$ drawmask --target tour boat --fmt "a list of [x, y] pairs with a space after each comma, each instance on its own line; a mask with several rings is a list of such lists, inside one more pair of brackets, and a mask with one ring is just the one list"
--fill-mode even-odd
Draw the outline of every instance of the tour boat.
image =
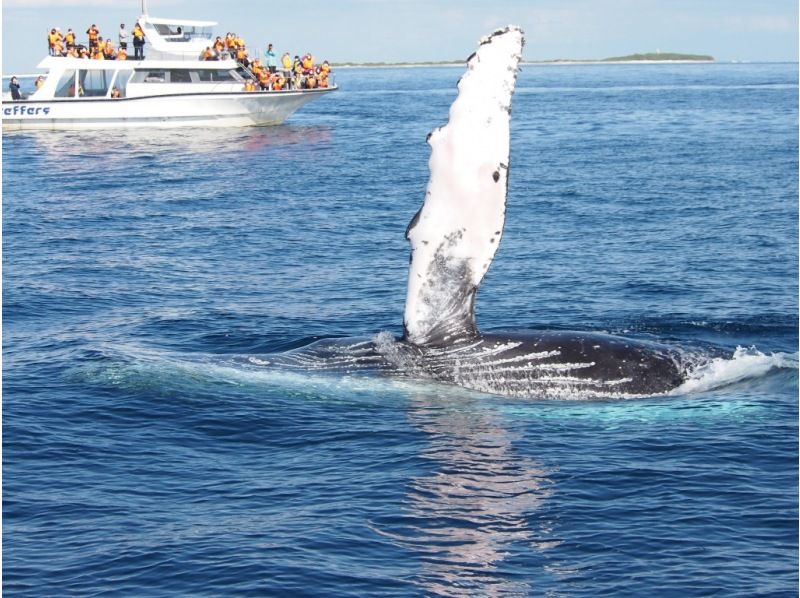
[[48, 56], [36, 68], [48, 70], [44, 84], [26, 98], [14, 101], [5, 92], [2, 104], [3, 131], [32, 129], [65, 130], [131, 127], [221, 127], [277, 125], [283, 122], [301, 106], [338, 88], [333, 83], [328, 88], [245, 91], [244, 82], [247, 74], [235, 59], [201, 60], [201, 53], [214, 42], [213, 29], [217, 22], [153, 18], [144, 13], [139, 20], [148, 42], [143, 60], [101, 60]]

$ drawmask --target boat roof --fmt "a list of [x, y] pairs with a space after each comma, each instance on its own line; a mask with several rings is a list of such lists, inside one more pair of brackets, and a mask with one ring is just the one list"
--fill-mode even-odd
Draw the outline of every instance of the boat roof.
[[159, 18], [142, 15], [141, 20], [154, 24], [173, 25], [181, 25], [201, 27], [212, 27], [218, 25], [218, 23], [213, 21], [207, 21], [183, 19], [179, 18], [175, 19]]
[[139, 61], [133, 60], [98, 60], [83, 58], [75, 58], [52, 56], [48, 56], [37, 65], [38, 69], [61, 70], [75, 69], [96, 70], [123, 70], [146, 69], [211, 69], [215, 70], [222, 69], [234, 69], [238, 66], [235, 60], [231, 59], [214, 61], [194, 60], [159, 60], [147, 59]]

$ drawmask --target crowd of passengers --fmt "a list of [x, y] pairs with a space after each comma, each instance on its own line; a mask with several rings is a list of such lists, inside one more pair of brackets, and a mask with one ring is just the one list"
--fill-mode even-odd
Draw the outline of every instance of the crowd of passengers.
[[118, 39], [118, 46], [116, 47], [110, 36], [104, 39], [96, 25], [92, 24], [86, 31], [88, 38], [88, 44], [77, 43], [77, 36], [70, 27], [66, 33], [62, 33], [60, 27], [52, 28], [47, 35], [48, 51], [51, 56], [59, 56], [103, 60], [126, 60], [128, 56], [128, 40], [131, 39], [134, 50], [134, 60], [140, 60], [144, 58], [145, 33], [137, 22], [130, 34], [124, 24], [120, 24], [120, 28], [117, 35]]
[[245, 79], [245, 91], [270, 90], [328, 88], [331, 65], [326, 60], [320, 65], [314, 65], [314, 56], [307, 52], [302, 58], [295, 54], [294, 60], [287, 51], [281, 56], [279, 70], [277, 55], [273, 49], [273, 44], [269, 43], [264, 53], [264, 62], [259, 58], [253, 58], [249, 53], [244, 39], [229, 31], [224, 38], [217, 36], [213, 44], [205, 49], [199, 57], [203, 60], [220, 60], [230, 56], [249, 71], [252, 76]]
[[[250, 56], [243, 38], [229, 31], [224, 38], [217, 36], [213, 44], [205, 49], [199, 58], [203, 60], [219, 60], [230, 57], [250, 71], [245, 80], [244, 91], [328, 88], [331, 65], [327, 61], [315, 66], [313, 54], [307, 53], [301, 57], [297, 55], [292, 59], [288, 51], [281, 56], [279, 71], [277, 56], [270, 42], [264, 54], [264, 61]], [[47, 33], [49, 55], [102, 60], [128, 60], [128, 40], [132, 38], [135, 60], [144, 59], [145, 33], [137, 22], [132, 32], [128, 32], [123, 23], [119, 26], [117, 47], [109, 36], [105, 40], [96, 25], [92, 24], [87, 30], [88, 45], [76, 43], [76, 33], [70, 27], [64, 35], [59, 27], [53, 28]]]

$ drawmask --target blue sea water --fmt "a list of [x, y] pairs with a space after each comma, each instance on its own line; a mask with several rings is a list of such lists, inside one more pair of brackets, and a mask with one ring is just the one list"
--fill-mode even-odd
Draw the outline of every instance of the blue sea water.
[[247, 359], [303, 346], [319, 338], [401, 333], [408, 259], [405, 225], [421, 204], [427, 179], [427, 132], [445, 122], [461, 68], [351, 70], [338, 72], [339, 92], [305, 107], [282, 127], [249, 130], [8, 134], [3, 138], [3, 590], [10, 596], [710, 596], [797, 596], [798, 393], [798, 73], [796, 64], [663, 65], [525, 66], [514, 98], [510, 182], [505, 236], [478, 298], [478, 322], [482, 330], [560, 329], [598, 331], [733, 350], [677, 395], [606, 401], [510, 399], [428, 382], [244, 367]]

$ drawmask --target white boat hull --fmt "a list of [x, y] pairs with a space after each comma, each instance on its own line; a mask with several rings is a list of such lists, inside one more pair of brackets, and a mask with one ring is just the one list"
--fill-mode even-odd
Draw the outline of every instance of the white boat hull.
[[253, 92], [231, 92], [159, 95], [116, 99], [104, 98], [74, 98], [34, 101], [2, 101], [3, 131], [26, 130], [71, 130], [156, 127], [162, 128], [197, 127], [239, 127], [279, 125], [305, 103], [337, 89], [333, 88], [293, 91]]

